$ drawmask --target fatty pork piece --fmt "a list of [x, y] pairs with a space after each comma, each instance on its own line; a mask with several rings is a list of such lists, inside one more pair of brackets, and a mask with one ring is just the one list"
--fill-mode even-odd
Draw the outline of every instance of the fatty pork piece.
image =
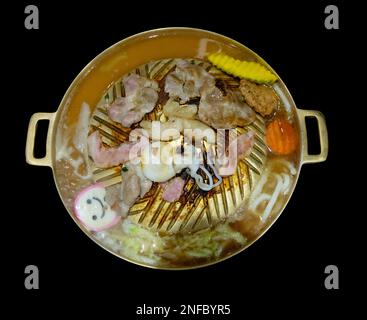
[[174, 177], [166, 183], [162, 184], [164, 186], [162, 186], [164, 190], [162, 196], [163, 199], [168, 202], [174, 202], [178, 200], [183, 192], [183, 191], [185, 184], [185, 180], [180, 177]]
[[110, 205], [112, 209], [120, 215], [126, 216], [130, 207], [134, 204], [137, 198], [142, 197], [149, 191], [153, 183], [142, 174], [142, 173], [140, 164], [136, 165], [132, 164], [131, 162], [127, 162], [124, 167], [121, 173], [122, 177], [122, 183], [111, 186], [106, 189], [106, 196], [105, 201]]
[[240, 90], [246, 101], [248, 105], [263, 116], [267, 116], [272, 114], [277, 108], [279, 104], [279, 99], [278, 97], [272, 88], [267, 86], [254, 83], [244, 79], [240, 80]]
[[125, 90], [125, 97], [117, 98], [108, 108], [109, 117], [114, 121], [121, 123], [125, 127], [129, 127], [134, 123], [140, 122], [145, 114], [151, 112], [154, 108], [158, 99], [158, 84], [157, 82], [135, 74], [131, 74], [123, 78], [123, 82]]
[[122, 180], [120, 191], [120, 198], [121, 200], [119, 204], [121, 214], [126, 215], [131, 207], [139, 197], [141, 198], [150, 190], [152, 185], [152, 181], [146, 178], [144, 175], [140, 164], [134, 164], [128, 161], [124, 166], [121, 172]]
[[208, 73], [205, 69], [200, 66], [195, 65], [185, 60], [179, 60], [176, 65], [176, 69], [172, 72], [166, 77], [165, 86], [165, 92], [167, 92], [171, 98], [179, 98], [183, 104], [191, 99], [191, 98], [200, 97], [200, 91], [202, 87], [205, 83], [213, 84], [214, 86], [215, 81], [214, 77]]
[[238, 126], [245, 126], [253, 122], [256, 116], [255, 112], [245, 103], [241, 99], [241, 94], [227, 90], [225, 95], [220, 89], [214, 85], [205, 85], [201, 91], [201, 97], [198, 114], [200, 120], [209, 125], [217, 129], [225, 129], [234, 128]]
[[88, 148], [89, 154], [93, 160], [96, 166], [100, 168], [107, 168], [115, 166], [129, 161], [131, 157], [138, 156], [136, 150], [140, 149], [138, 147], [140, 142], [129, 142], [123, 143], [116, 147], [107, 148], [103, 145], [101, 136], [99, 132], [95, 130], [88, 138]]
[[175, 117], [189, 119], [194, 119], [196, 116], [198, 109], [196, 105], [195, 104], [181, 105], [176, 101], [172, 100], [174, 99], [169, 99], [165, 105], [163, 107], [163, 112], [165, 116], [169, 118], [171, 117]]
[[230, 176], [234, 174], [237, 167], [238, 159], [243, 159], [251, 154], [255, 141], [255, 135], [253, 131], [249, 131], [246, 133], [238, 136], [232, 140], [227, 148], [225, 148], [225, 138], [222, 132], [218, 132], [218, 147], [217, 145], [218, 158], [216, 163], [216, 167], [218, 171], [220, 176]]

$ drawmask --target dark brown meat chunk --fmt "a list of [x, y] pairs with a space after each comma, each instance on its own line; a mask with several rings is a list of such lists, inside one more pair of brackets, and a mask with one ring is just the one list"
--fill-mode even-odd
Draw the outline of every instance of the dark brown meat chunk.
[[240, 80], [240, 90], [246, 101], [249, 106], [250, 106], [257, 112], [263, 116], [267, 116], [272, 114], [277, 108], [279, 104], [279, 99], [274, 90], [270, 87], [263, 85], [256, 84], [244, 79]]

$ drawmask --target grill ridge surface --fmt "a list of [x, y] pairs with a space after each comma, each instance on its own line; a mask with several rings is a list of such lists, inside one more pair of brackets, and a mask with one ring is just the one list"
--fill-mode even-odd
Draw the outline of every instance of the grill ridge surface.
[[[188, 178], [185, 184], [183, 197], [173, 203], [166, 202], [162, 198], [163, 188], [157, 183], [153, 183], [151, 190], [142, 198], [137, 200], [135, 204], [130, 208], [129, 215], [130, 219], [149, 229], [165, 233], [189, 233], [213, 226], [235, 215], [246, 202], [254, 185], [262, 172], [264, 168], [267, 156], [267, 151], [265, 143], [265, 122], [261, 116], [257, 115], [256, 120], [250, 125], [245, 128], [240, 127], [236, 128], [237, 134], [241, 134], [250, 130], [255, 133], [255, 145], [250, 155], [243, 160], [239, 160], [236, 172], [233, 176], [224, 177], [222, 184], [207, 193], [200, 190], [192, 179]], [[101, 134], [103, 143], [107, 146], [112, 147], [120, 144], [128, 140], [131, 128], [125, 128], [110, 119], [105, 108], [118, 97], [124, 96], [124, 86], [121, 77], [107, 91], [100, 99], [91, 118], [90, 131], [98, 130]], [[175, 68], [177, 59], [164, 59], [157, 61], [153, 61], [140, 66], [131, 72], [157, 81], [161, 88], [167, 74]], [[93, 178], [95, 182], [102, 182], [108, 187], [121, 182], [121, 166], [105, 169], [93, 168]], [[218, 80], [222, 81], [233, 90], [237, 90], [239, 82], [235, 79], [225, 74], [208, 63], [201, 60], [187, 59], [192, 63], [203, 67]], [[144, 120], [159, 120], [162, 113], [162, 108], [165, 102], [160, 98], [154, 110], [144, 116]]]

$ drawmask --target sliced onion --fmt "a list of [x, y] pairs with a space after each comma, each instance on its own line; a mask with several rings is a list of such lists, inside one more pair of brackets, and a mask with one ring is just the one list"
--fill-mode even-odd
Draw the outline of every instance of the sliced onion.
[[208, 164], [209, 167], [213, 170], [214, 174], [218, 180], [214, 185], [213, 183], [213, 188], [221, 184], [222, 182], [222, 178], [219, 174], [216, 168], [212, 164]]
[[285, 195], [286, 194], [289, 192], [290, 186], [290, 178], [288, 174], [283, 173], [282, 175], [283, 179], [283, 186], [282, 191]]
[[277, 180], [277, 184], [275, 189], [261, 217], [262, 222], [266, 221], [270, 214], [280, 193], [281, 192], [283, 187], [283, 183], [282, 179], [280, 175], [276, 175]]
[[205, 191], [208, 191], [212, 189], [212, 184], [207, 184], [203, 182], [203, 177], [196, 173], [190, 173], [190, 174], [195, 180], [199, 188]]
[[89, 105], [85, 102], [83, 102], [81, 106], [81, 110], [79, 116], [73, 139], [73, 143], [75, 147], [80, 153], [80, 154], [84, 154], [87, 149], [87, 141], [89, 126], [89, 122], [91, 113]]
[[[218, 180], [215, 184], [213, 178], [209, 171], [202, 165], [199, 166], [195, 165], [190, 166], [188, 169], [190, 176], [194, 178], [199, 188], [205, 191], [209, 191], [215, 187], [222, 183], [222, 179], [219, 175], [216, 169], [210, 164], [208, 164], [213, 171]], [[197, 172], [199, 168], [201, 169], [208, 178], [209, 182], [208, 184], [204, 182], [203, 178], [201, 175], [197, 174]]]
[[265, 194], [265, 193], [259, 196], [253, 201], [251, 203], [249, 207], [250, 210], [255, 211], [261, 202], [262, 203], [264, 201], [268, 201], [272, 198], [271, 197], [269, 194]]
[[267, 180], [268, 176], [268, 174], [264, 172], [260, 179], [256, 185], [251, 195], [251, 199], [253, 199], [257, 198], [260, 194]]
[[291, 175], [296, 175], [297, 171], [293, 163], [290, 162], [283, 159], [282, 160], [278, 160], [280, 164], [284, 165], [289, 171]]

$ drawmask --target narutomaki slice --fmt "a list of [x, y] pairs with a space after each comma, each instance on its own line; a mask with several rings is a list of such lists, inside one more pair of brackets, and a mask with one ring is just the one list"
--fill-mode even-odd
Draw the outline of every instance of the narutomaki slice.
[[121, 217], [118, 215], [111, 208], [108, 204], [105, 199], [106, 194], [106, 190], [104, 186], [100, 183], [96, 183], [80, 191], [75, 200], [74, 205], [74, 211], [76, 216], [88, 230], [94, 231], [98, 232], [109, 228], [113, 226], [120, 221]]

